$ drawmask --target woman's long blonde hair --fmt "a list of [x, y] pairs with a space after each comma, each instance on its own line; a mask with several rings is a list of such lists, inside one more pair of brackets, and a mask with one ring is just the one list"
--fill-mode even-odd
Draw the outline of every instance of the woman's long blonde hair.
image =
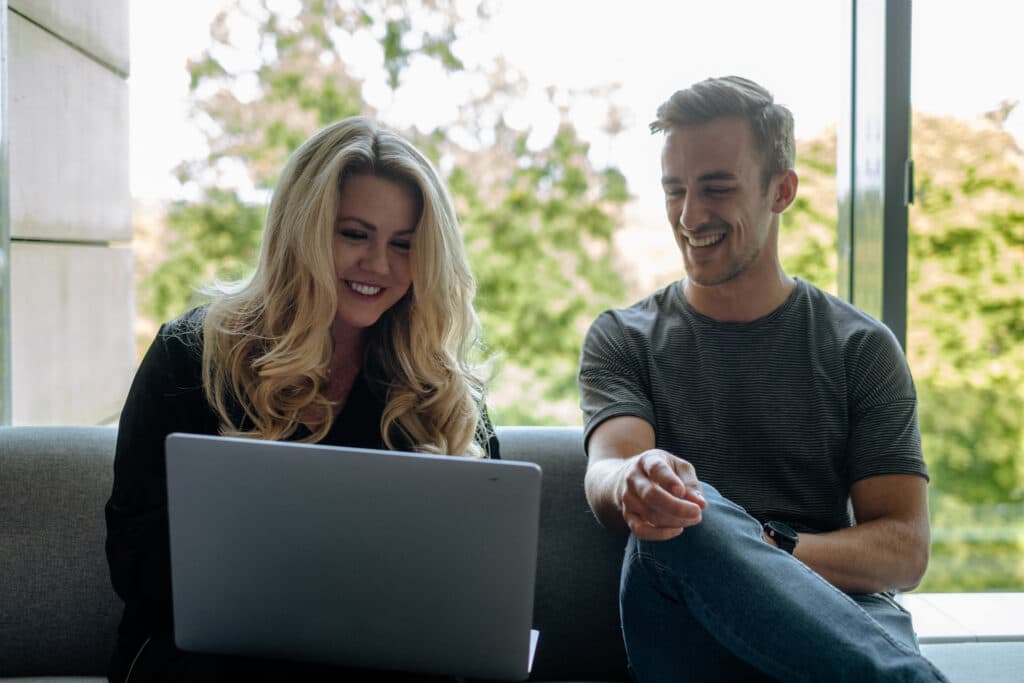
[[484, 383], [469, 358], [479, 343], [479, 323], [472, 305], [475, 290], [452, 201], [433, 164], [406, 140], [376, 126], [369, 118], [352, 117], [322, 129], [299, 147], [286, 165], [269, 207], [259, 262], [253, 276], [241, 286], [220, 288], [203, 321], [203, 381], [206, 398], [219, 416], [223, 435], [278, 439], [290, 437], [300, 424], [300, 415], [323, 413], [317, 430], [305, 440], [320, 441], [331, 428], [334, 404], [323, 395], [332, 351], [330, 329], [338, 308], [332, 245], [341, 186], [350, 175], [371, 174], [403, 184], [417, 194], [423, 209], [411, 243], [412, 286], [405, 296], [372, 326], [365, 335], [363, 369], [369, 381], [387, 393], [380, 428], [383, 441], [390, 449], [405, 445], [427, 453], [483, 455], [475, 437], [484, 427], [482, 417]]

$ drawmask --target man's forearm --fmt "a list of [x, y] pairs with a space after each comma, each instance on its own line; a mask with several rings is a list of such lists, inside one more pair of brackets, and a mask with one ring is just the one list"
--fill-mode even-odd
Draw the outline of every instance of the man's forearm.
[[821, 534], [801, 534], [794, 555], [839, 589], [847, 593], [858, 594], [897, 590], [910, 590], [918, 585], [927, 566], [929, 551], [928, 531], [923, 532], [912, 523], [882, 518], [842, 530]]

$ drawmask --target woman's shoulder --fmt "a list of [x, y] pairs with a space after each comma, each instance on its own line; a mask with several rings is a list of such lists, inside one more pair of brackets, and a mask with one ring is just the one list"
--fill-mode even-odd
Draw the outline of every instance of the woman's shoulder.
[[195, 339], [201, 343], [203, 331], [203, 325], [208, 307], [204, 305], [189, 310], [177, 317], [164, 323], [161, 327], [159, 335], [164, 338], [172, 338], [187, 341]]
[[161, 355], [173, 361], [192, 361], [201, 360], [203, 353], [203, 327], [206, 311], [206, 305], [192, 309], [173, 319], [166, 322], [160, 327], [153, 345], [158, 347]]

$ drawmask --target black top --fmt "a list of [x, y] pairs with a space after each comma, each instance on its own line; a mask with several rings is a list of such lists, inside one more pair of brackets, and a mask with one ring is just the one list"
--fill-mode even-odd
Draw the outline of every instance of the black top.
[[[217, 435], [220, 421], [205, 398], [201, 378], [202, 354], [201, 309], [196, 309], [162, 326], [137, 371], [121, 415], [117, 439], [112, 493], [105, 509], [107, 530], [106, 551], [113, 587], [125, 604], [111, 670], [125, 671], [147, 637], [170, 638], [173, 631], [164, 444], [166, 436], [173, 432]], [[385, 402], [384, 391], [371, 385], [360, 373], [343, 408], [320, 443], [386, 450], [380, 431], [380, 423]], [[483, 446], [491, 458], [499, 458], [498, 443], [485, 413], [488, 441]], [[310, 434], [302, 425], [289, 440], [299, 440]]]

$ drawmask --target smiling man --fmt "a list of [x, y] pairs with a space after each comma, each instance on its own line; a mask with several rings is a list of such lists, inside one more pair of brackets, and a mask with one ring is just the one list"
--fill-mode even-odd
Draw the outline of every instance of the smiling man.
[[909, 614], [893, 600], [893, 592], [915, 587], [925, 572], [928, 558], [927, 472], [921, 450], [913, 382], [900, 346], [886, 327], [843, 301], [785, 273], [778, 257], [779, 217], [793, 203], [798, 189], [792, 116], [766, 89], [742, 77], [708, 79], [676, 93], [659, 108], [651, 132], [665, 132], [661, 164], [667, 216], [688, 276], [626, 309], [606, 311], [594, 322], [584, 342], [579, 379], [589, 462], [585, 484], [589, 503], [605, 527], [629, 530], [620, 594], [622, 626], [630, 666], [637, 681], [728, 680], [945, 680], [919, 653]]

